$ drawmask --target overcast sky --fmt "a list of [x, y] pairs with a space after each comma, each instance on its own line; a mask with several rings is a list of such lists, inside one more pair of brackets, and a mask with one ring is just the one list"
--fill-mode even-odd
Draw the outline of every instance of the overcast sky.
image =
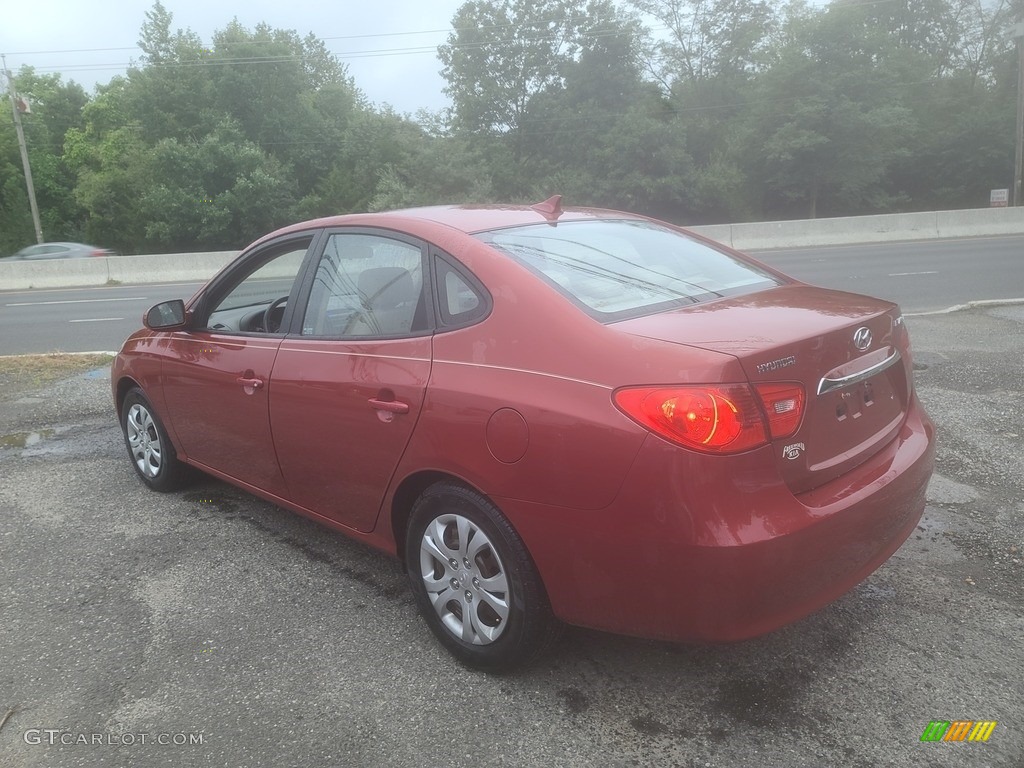
[[[207, 42], [235, 16], [248, 29], [263, 21], [275, 28], [293, 29], [303, 36], [313, 31], [347, 66], [357, 85], [375, 104], [389, 103], [400, 112], [413, 113], [420, 108], [437, 109], [447, 104], [435, 48], [446, 40], [453, 15], [464, 0], [377, 0], [373, 2], [346, 0], [247, 0], [229, 3], [218, 0], [163, 0], [163, 4], [173, 15], [172, 30], [189, 28]], [[33, 65], [39, 72], [60, 72], [66, 80], [76, 80], [90, 92], [96, 83], [106, 83], [142, 54], [136, 44], [152, 0], [9, 0], [0, 16], [0, 53], [6, 53], [8, 67], [14, 72], [23, 64]]]

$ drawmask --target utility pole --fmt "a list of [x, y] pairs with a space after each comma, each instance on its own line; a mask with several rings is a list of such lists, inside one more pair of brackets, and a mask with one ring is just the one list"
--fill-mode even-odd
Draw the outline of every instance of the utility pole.
[[10, 72], [7, 68], [5, 56], [0, 56], [2, 60], [4, 73], [7, 79], [9, 96], [25, 175], [27, 189], [37, 242], [43, 244], [43, 237], [38, 209], [25, 138], [19, 109], [17, 104], [13, 78]]
[[1016, 143], [1013, 206], [1024, 205], [1022, 198], [1022, 164], [1024, 164], [1024, 20], [1016, 24], [1011, 35], [1015, 40], [1018, 63]]

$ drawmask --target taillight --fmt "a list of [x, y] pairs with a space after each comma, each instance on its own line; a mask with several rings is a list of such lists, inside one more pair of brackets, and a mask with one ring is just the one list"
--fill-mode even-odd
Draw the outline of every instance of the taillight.
[[764, 445], [771, 439], [789, 437], [800, 427], [805, 405], [805, 392], [802, 384], [788, 383], [763, 383], [755, 385], [757, 396], [748, 384], [686, 385], [667, 387], [640, 387], [620, 389], [614, 395], [615, 402], [626, 415], [657, 434], [687, 448], [718, 454], [737, 453]]
[[657, 434], [685, 447], [717, 454], [741, 452], [765, 444], [767, 439], [763, 417], [749, 386], [744, 384], [628, 388], [619, 390], [614, 395], [615, 403], [626, 415]]
[[796, 432], [803, 415], [805, 399], [805, 393], [802, 385], [795, 383], [758, 383], [755, 387], [763, 405], [768, 422], [771, 439], [786, 437]]

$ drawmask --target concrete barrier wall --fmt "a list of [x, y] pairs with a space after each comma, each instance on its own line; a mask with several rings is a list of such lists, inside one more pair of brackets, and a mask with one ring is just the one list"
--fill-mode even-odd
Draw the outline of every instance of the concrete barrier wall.
[[[165, 255], [118, 257], [103, 259], [108, 262], [108, 279], [123, 283], [140, 282], [150, 283], [207, 280], [238, 255], [239, 251], [227, 251]], [[144, 279], [139, 279], [138, 275], [145, 275]]]
[[[824, 219], [727, 224], [690, 227], [694, 231], [740, 250], [758, 250], [896, 241], [1008, 235], [1024, 235], [1024, 207], [1016, 207], [881, 215]], [[0, 262], [0, 290], [104, 285], [118, 283], [194, 282], [207, 280], [237, 255], [236, 251], [23, 262]]]
[[79, 259], [0, 262], [0, 290], [17, 290], [45, 288], [100, 286], [119, 283], [132, 284], [170, 282], [194, 282], [207, 280], [238, 255], [238, 251], [148, 255]]
[[1024, 234], [1024, 207], [1017, 207], [897, 214], [774, 222], [760, 222], [691, 227], [694, 231], [740, 250], [755, 250], [946, 238]]

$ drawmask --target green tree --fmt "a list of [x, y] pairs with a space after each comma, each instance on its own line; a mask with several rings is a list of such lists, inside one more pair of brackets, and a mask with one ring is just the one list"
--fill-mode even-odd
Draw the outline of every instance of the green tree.
[[849, 7], [834, 6], [809, 18], [793, 21], [799, 26], [772, 66], [758, 80], [759, 101], [750, 115], [756, 128], [756, 163], [760, 170], [765, 212], [769, 215], [839, 215], [887, 210], [899, 199], [885, 188], [886, 174], [892, 163], [908, 153], [907, 137], [916, 129], [913, 113], [906, 105], [906, 77], [924, 78], [928, 73], [904, 64], [905, 59], [897, 38], [874, 26], [862, 24]]
[[531, 150], [525, 169], [528, 182], [523, 191], [528, 200], [537, 200], [559, 192], [572, 204], [627, 208], [675, 218], [691, 206], [692, 160], [685, 150], [685, 134], [654, 85], [643, 77], [642, 31], [637, 20], [608, 3], [593, 3], [588, 8], [587, 22], [580, 27], [578, 57], [564, 64], [562, 85], [537, 94], [531, 99], [523, 133]]
[[[583, 0], [469, 0], [458, 9], [452, 22], [454, 30], [437, 52], [444, 67], [442, 73], [448, 84], [445, 91], [453, 100], [453, 125], [456, 130], [483, 135], [520, 134], [530, 100], [536, 94], [561, 86], [566, 65], [574, 59], [579, 50], [579, 31], [585, 20]], [[521, 142], [516, 143], [517, 155], [522, 149]]]
[[[90, 214], [87, 231], [92, 238], [130, 252], [198, 247], [236, 247], [297, 215], [298, 210], [321, 210], [330, 203], [315, 191], [325, 178], [359, 164], [356, 135], [374, 115], [339, 62], [317, 38], [261, 25], [250, 31], [234, 20], [216, 33], [209, 48], [190, 30], [172, 31], [172, 16], [158, 1], [148, 14], [139, 39], [144, 56], [123, 78], [115, 78], [84, 111], [84, 125], [71, 131], [65, 161], [79, 174], [75, 198]], [[345, 202], [365, 205], [374, 193], [377, 169], [356, 174], [357, 189]]]
[[650, 69], [666, 89], [671, 89], [676, 81], [702, 81], [725, 75], [751, 74], [759, 69], [775, 22], [773, 7], [765, 0], [630, 0], [630, 4], [639, 11], [652, 17], [664, 28], [666, 34], [655, 37], [648, 49]]
[[[371, 106], [323, 41], [288, 30], [229, 22], [206, 44], [190, 30], [173, 29], [173, 15], [157, 1], [140, 29], [141, 59], [90, 98], [77, 85], [23, 68], [17, 86], [34, 101], [26, 127], [46, 236], [88, 240], [127, 252], [235, 247], [291, 218], [442, 202], [533, 201], [560, 192], [569, 203], [630, 208], [686, 223], [983, 205], [989, 188], [1010, 186], [1017, 58], [1002, 33], [1021, 0], [895, 0], [885, 3], [836, 0], [823, 8], [799, 0], [641, 0], [468, 0], [455, 13], [454, 30], [438, 51], [453, 107], [442, 115], [405, 116]], [[33, 237], [11, 117], [0, 113], [0, 249], [15, 250]]]
[[145, 54], [137, 65], [129, 68], [123, 94], [126, 110], [138, 125], [146, 142], [154, 143], [162, 138], [188, 136], [198, 138], [212, 131], [224, 112], [216, 104], [216, 94], [212, 86], [207, 64], [210, 53], [198, 36], [190, 30], [170, 31], [173, 17], [158, 0], [147, 14], [140, 33], [139, 46]]
[[145, 223], [145, 248], [157, 251], [178, 251], [193, 248], [224, 249], [236, 247], [292, 220], [295, 203], [294, 184], [280, 163], [243, 137], [238, 127], [226, 120], [211, 134], [196, 142], [183, 142], [173, 138], [161, 140], [146, 156], [142, 166], [148, 178], [156, 180], [146, 186], [139, 201], [139, 213]]

